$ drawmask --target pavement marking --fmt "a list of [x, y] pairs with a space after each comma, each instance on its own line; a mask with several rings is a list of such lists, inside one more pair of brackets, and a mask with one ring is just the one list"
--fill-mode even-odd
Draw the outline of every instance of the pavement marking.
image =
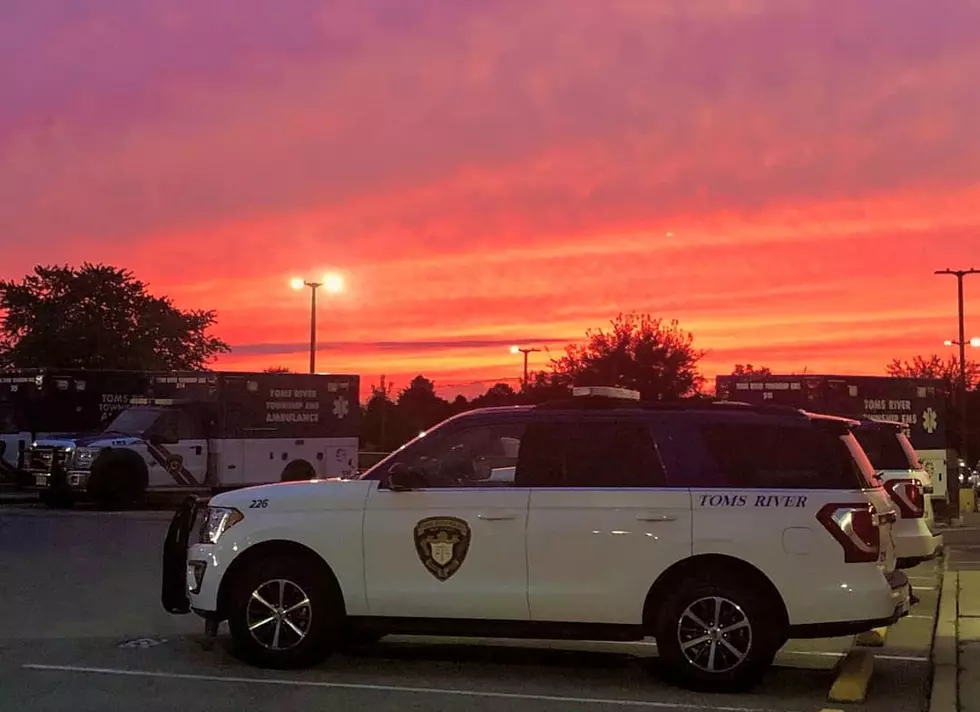
[[678, 709], [717, 710], [723, 712], [795, 712], [788, 710], [777, 710], [766, 708], [673, 703], [657, 701], [579, 697], [439, 688], [432, 688], [376, 684], [343, 683], [319, 681], [192, 674], [65, 665], [23, 664], [22, 669], [38, 671], [63, 672], [195, 681], [256, 684], [386, 692], [399, 692], [477, 698], [546, 701], [552, 702], [664, 709]]
[[[887, 660], [909, 662], [929, 662], [929, 657], [923, 656], [880, 654], [875, 653], [874, 657], [879, 660]], [[828, 657], [843, 658], [850, 653], [815, 651], [796, 651], [789, 654]]]
[[864, 702], [867, 696], [868, 688], [873, 671], [875, 657], [872, 652], [866, 649], [857, 648], [849, 652], [841, 664], [840, 671], [828, 694], [828, 700], [834, 702], [845, 702], [849, 703]]
[[917, 586], [913, 585], [913, 590], [928, 590], [932, 591], [937, 590], [937, 586]]

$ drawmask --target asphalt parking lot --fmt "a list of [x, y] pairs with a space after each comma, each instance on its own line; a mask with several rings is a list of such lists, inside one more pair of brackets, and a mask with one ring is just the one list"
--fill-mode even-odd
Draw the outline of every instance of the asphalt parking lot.
[[[202, 709], [214, 710], [345, 709], [371, 707], [374, 712], [426, 710], [503, 712], [509, 710], [702, 710], [804, 712], [847, 706], [827, 701], [842, 656], [854, 646], [852, 638], [791, 642], [781, 653], [774, 668], [760, 687], [746, 695], [699, 695], [676, 689], [656, 676], [655, 646], [631, 644], [563, 644], [387, 638], [380, 644], [333, 657], [315, 670], [287, 673], [258, 670], [239, 663], [228, 652], [225, 628], [211, 650], [204, 647], [203, 626], [195, 616], [169, 616], [158, 603], [161, 547], [171, 513], [164, 511], [109, 513], [57, 511], [22, 505], [0, 506], [0, 565], [3, 591], [0, 624], [0, 707], [13, 710]], [[920, 712], [928, 695], [929, 649], [937, 609], [939, 565], [927, 563], [911, 572], [919, 601], [911, 616], [890, 628], [883, 647], [875, 649], [874, 673], [866, 702], [850, 707], [885, 712]]]

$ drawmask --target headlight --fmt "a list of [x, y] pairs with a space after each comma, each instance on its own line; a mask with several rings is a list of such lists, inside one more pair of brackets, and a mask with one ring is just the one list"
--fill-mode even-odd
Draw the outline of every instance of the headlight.
[[94, 461], [101, 452], [101, 448], [81, 447], [76, 449], [72, 463], [73, 467], [77, 469], [90, 469]]
[[201, 526], [199, 543], [206, 543], [215, 544], [226, 530], [243, 520], [243, 514], [235, 508], [213, 507], [208, 507]]

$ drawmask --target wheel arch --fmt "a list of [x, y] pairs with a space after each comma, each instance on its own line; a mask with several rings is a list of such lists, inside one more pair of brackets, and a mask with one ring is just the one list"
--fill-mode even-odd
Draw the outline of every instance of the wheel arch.
[[[304, 458], [297, 458], [290, 461], [283, 470], [280, 476], [280, 481], [284, 482], [295, 481], [301, 481], [311, 479], [315, 479], [317, 475], [316, 469], [313, 464]], [[290, 473], [298, 473], [291, 477]]]
[[149, 470], [145, 459], [136, 451], [127, 447], [107, 447], [99, 453], [91, 468], [91, 474], [96, 475], [99, 471], [118, 463], [129, 471], [135, 473], [139, 479], [141, 489], [147, 489], [149, 482]]
[[217, 594], [217, 612], [219, 621], [227, 618], [227, 609], [229, 597], [237, 579], [252, 563], [267, 557], [294, 557], [305, 560], [312, 567], [321, 573], [342, 609], [343, 614], [346, 615], [346, 601], [338, 579], [332, 568], [316, 551], [299, 542], [280, 539], [273, 539], [254, 544], [234, 558], [222, 577]]
[[785, 602], [777, 588], [765, 573], [751, 563], [733, 556], [722, 554], [702, 554], [685, 559], [674, 564], [661, 574], [650, 588], [644, 602], [643, 613], [643, 625], [649, 632], [655, 629], [656, 617], [664, 602], [674, 585], [687, 578], [700, 575], [716, 575], [756, 586], [769, 602], [777, 617], [776, 621], [784, 632], [789, 631], [789, 617]]

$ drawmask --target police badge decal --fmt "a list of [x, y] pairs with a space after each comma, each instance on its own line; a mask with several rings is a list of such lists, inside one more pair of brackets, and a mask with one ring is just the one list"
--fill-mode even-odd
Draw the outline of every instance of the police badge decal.
[[418, 522], [414, 529], [414, 540], [417, 553], [423, 565], [434, 577], [441, 581], [446, 581], [460, 569], [467, 555], [471, 538], [471, 531], [467, 521], [454, 517], [429, 517]]

